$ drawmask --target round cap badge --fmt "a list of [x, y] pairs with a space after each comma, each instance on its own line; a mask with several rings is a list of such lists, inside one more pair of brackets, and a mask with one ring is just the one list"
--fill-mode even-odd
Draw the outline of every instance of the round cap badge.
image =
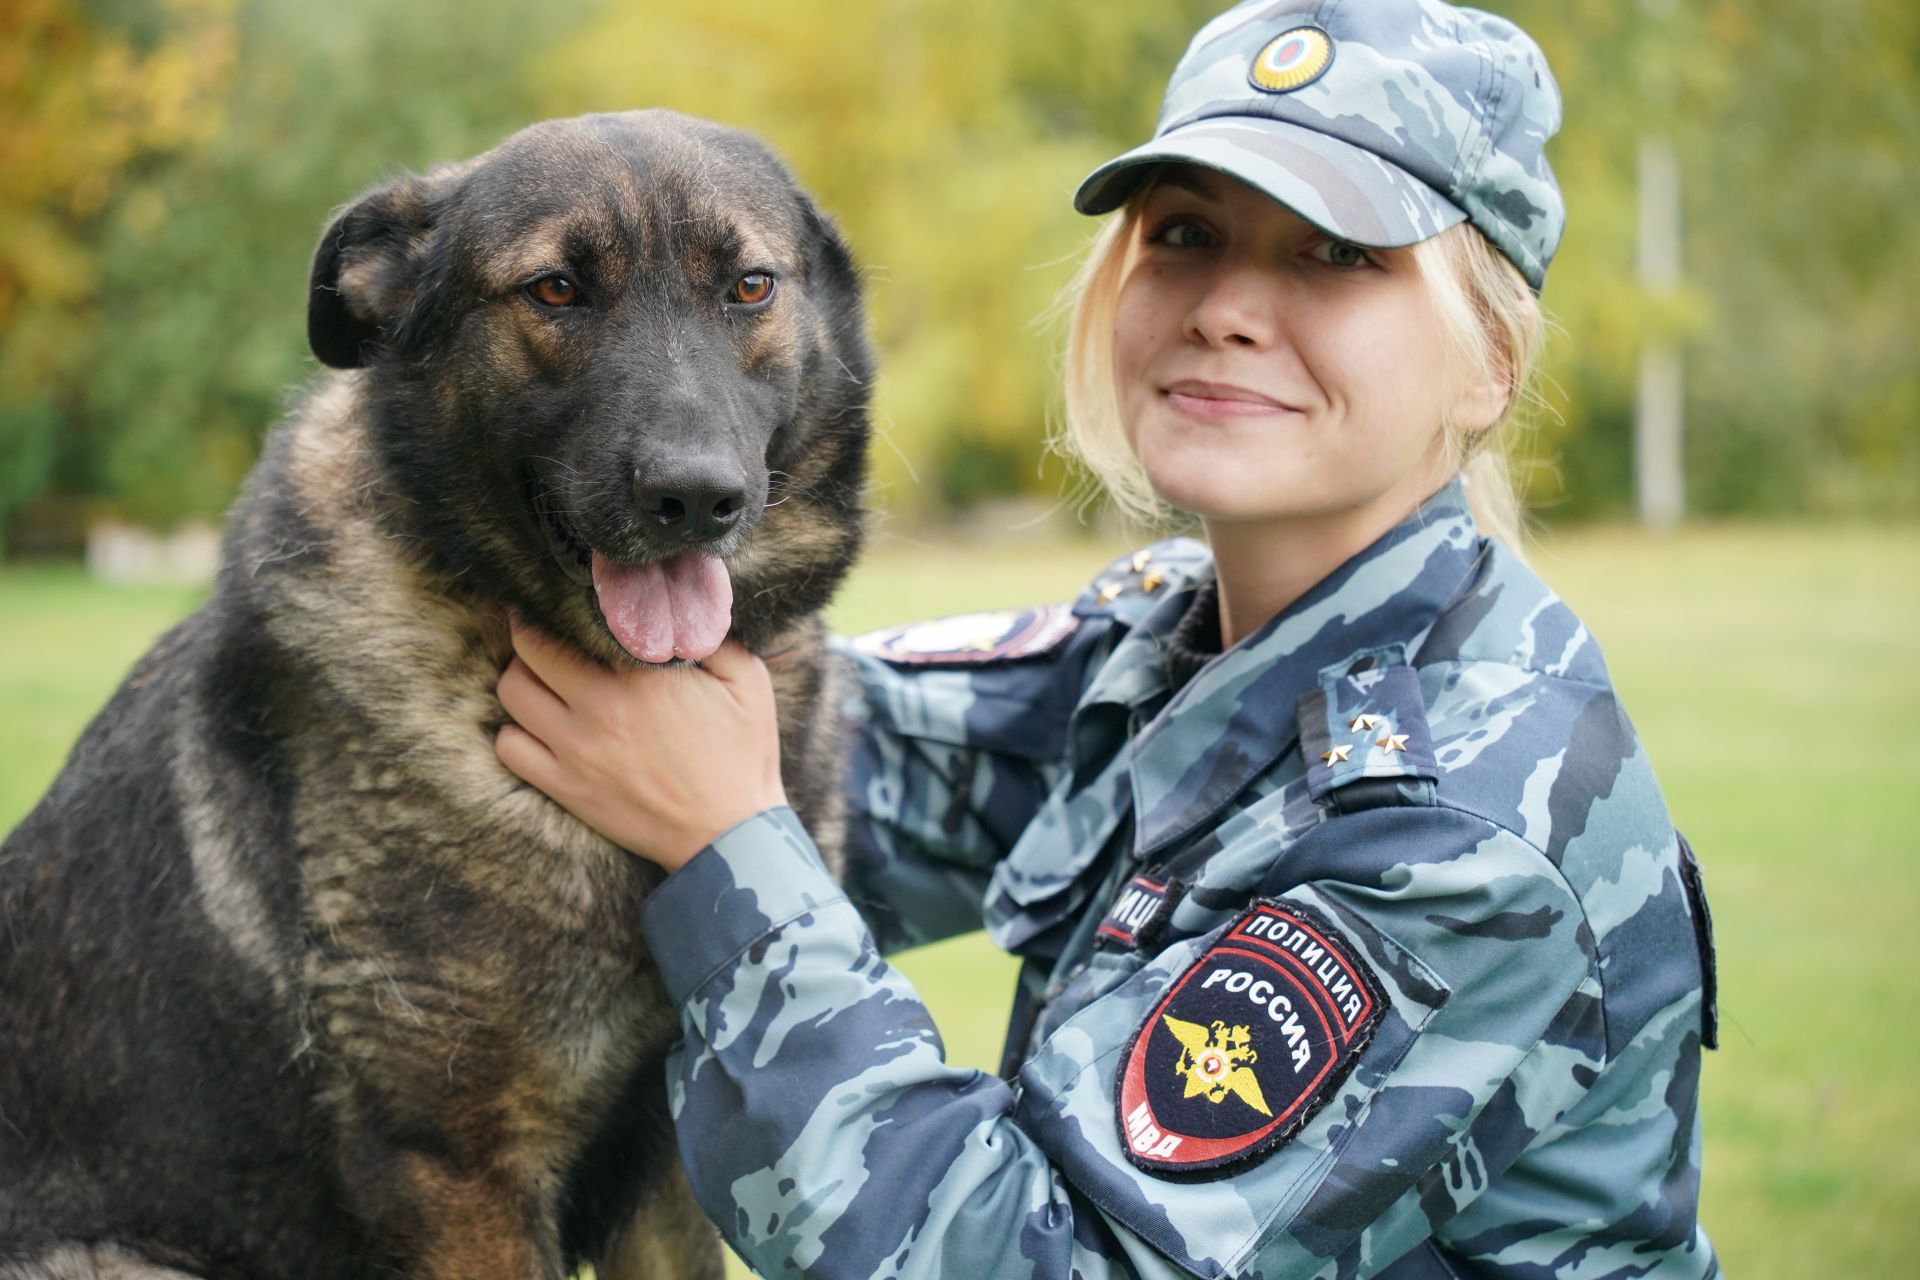
[[1304, 87], [1321, 77], [1332, 64], [1333, 46], [1325, 31], [1313, 26], [1300, 26], [1282, 33], [1261, 49], [1254, 59], [1250, 72], [1250, 80], [1257, 88], [1274, 93], [1289, 92]]

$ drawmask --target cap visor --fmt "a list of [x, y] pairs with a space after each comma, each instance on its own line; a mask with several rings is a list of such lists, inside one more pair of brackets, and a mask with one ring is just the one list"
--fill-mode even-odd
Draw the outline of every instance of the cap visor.
[[1181, 127], [1098, 168], [1080, 185], [1074, 200], [1076, 210], [1089, 215], [1109, 212], [1125, 202], [1157, 164], [1190, 164], [1217, 171], [1257, 189], [1332, 236], [1366, 247], [1393, 248], [1417, 243], [1466, 220], [1467, 214], [1423, 181], [1359, 147], [1302, 126], [1262, 117], [1212, 117]]

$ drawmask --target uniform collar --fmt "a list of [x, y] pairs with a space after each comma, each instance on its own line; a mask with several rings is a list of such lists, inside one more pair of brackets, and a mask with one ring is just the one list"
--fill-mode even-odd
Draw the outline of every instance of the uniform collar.
[[[1428, 499], [1416, 512], [1352, 558], [1273, 619], [1213, 660], [1176, 693], [1134, 739], [1131, 768], [1136, 850], [1144, 858], [1162, 851], [1210, 819], [1297, 740], [1296, 701], [1319, 685], [1322, 671], [1369, 651], [1397, 649], [1403, 663], [1473, 574], [1482, 546], [1457, 478]], [[1139, 705], [1168, 687], [1162, 649], [1193, 595], [1190, 589], [1164, 599], [1115, 650], [1081, 703], [1104, 701]]]

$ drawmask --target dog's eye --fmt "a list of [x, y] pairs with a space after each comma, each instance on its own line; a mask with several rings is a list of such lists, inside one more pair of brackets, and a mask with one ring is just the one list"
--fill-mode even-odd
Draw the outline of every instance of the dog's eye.
[[563, 275], [550, 275], [536, 280], [527, 286], [527, 292], [534, 300], [550, 307], [565, 307], [574, 305], [579, 301], [580, 291], [571, 279]]
[[738, 280], [728, 294], [728, 301], [745, 305], [757, 305], [769, 301], [775, 292], [775, 282], [773, 276], [763, 273], [749, 273]]

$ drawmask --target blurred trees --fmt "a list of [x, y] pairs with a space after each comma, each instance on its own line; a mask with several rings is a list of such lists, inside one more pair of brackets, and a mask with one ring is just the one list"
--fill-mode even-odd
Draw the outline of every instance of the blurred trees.
[[[1561, 420], [1542, 423], [1531, 496], [1551, 511], [1623, 513], [1630, 509], [1634, 363], [1641, 344], [1656, 333], [1683, 339], [1687, 382], [1687, 475], [1690, 509], [1699, 514], [1920, 512], [1920, 215], [1920, 10], [1905, 0], [1839, 0], [1818, 5], [1753, 4], [1748, 0], [1514, 0], [1490, 6], [1515, 18], [1542, 43], [1568, 103], [1567, 124], [1549, 151], [1570, 205], [1569, 231], [1543, 299], [1564, 330], [1549, 351], [1550, 401]], [[1635, 275], [1635, 143], [1649, 131], [1670, 135], [1683, 161], [1686, 289], [1676, 298], [1642, 297]]]
[[[0, 506], [86, 501], [156, 522], [223, 507], [291, 389], [313, 370], [302, 331], [308, 253], [330, 211], [385, 176], [474, 153], [537, 117], [662, 104], [732, 122], [767, 136], [842, 223], [868, 271], [884, 368], [875, 456], [882, 506], [934, 510], [1009, 491], [1055, 491], [1061, 475], [1041, 459], [1061, 327], [1042, 320], [1093, 229], [1067, 203], [1084, 172], [1149, 133], [1166, 73], [1214, 0], [1104, 0], [1099, 6], [974, 0], [963, 6], [887, 0], [716, 5], [707, 0], [565, 0], [533, 8], [494, 0], [302, 4], [295, 0], [14, 0], [0, 11]], [[1920, 504], [1920, 373], [1913, 358], [1920, 299], [1919, 219], [1908, 213], [1920, 140], [1920, 13], [1903, 0], [1839, 0], [1763, 13], [1735, 0], [1656, 6], [1607, 0], [1502, 0], [1546, 48], [1568, 102], [1568, 124], [1550, 151], [1571, 205], [1570, 233], [1545, 297], [1563, 329], [1549, 348], [1550, 413], [1532, 444], [1532, 493], [1552, 516], [1628, 509], [1634, 358], [1650, 334], [1678, 334], [1688, 354], [1689, 487], [1697, 511], [1910, 511]], [[1673, 298], [1642, 297], [1634, 275], [1634, 147], [1648, 129], [1669, 130], [1685, 163], [1688, 288]]]
[[109, 223], [155, 217], [150, 177], [166, 159], [213, 145], [220, 129], [234, 50], [229, 0], [177, 0], [125, 10], [109, 3], [86, 9], [63, 0], [11, 0], [0, 8], [0, 521], [18, 503], [74, 479], [57, 473], [57, 462], [74, 448], [71, 433], [84, 417], [80, 406], [108, 290], [100, 246]]

